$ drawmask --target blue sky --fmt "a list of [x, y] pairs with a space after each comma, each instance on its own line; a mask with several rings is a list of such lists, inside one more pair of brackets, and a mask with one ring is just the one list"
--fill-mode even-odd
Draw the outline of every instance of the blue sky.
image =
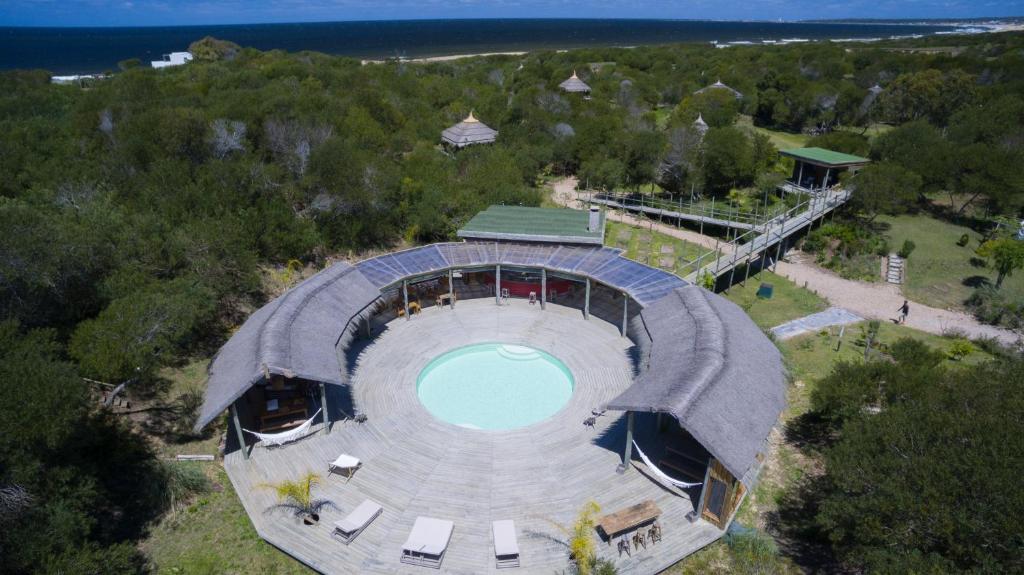
[[952, 18], [1024, 15], [1024, 0], [575, 0], [226, 0], [0, 0], [0, 25], [29, 26], [112, 26], [218, 24], [356, 20], [444, 18], [510, 18], [543, 17], [731, 19], [792, 19], [862, 17], [885, 18]]

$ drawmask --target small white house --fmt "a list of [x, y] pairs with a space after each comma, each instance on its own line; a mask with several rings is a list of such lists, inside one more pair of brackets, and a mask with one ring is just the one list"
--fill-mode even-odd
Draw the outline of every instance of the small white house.
[[174, 66], [183, 65], [187, 63], [193, 59], [193, 55], [189, 52], [171, 52], [173, 53], [163, 55], [162, 60], [152, 61], [151, 64], [153, 68], [162, 68]]

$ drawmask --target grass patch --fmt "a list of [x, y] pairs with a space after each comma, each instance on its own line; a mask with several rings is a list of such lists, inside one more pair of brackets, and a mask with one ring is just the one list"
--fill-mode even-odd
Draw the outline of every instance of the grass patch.
[[[697, 258], [712, 251], [693, 243], [661, 233], [644, 226], [638, 226], [607, 220], [605, 240], [606, 245], [624, 250], [625, 256], [639, 262], [684, 276], [694, 271]], [[702, 265], [711, 259], [711, 255], [704, 255]]]
[[[976, 286], [995, 282], [996, 272], [990, 267], [986, 267], [974, 251], [979, 245], [980, 235], [972, 229], [936, 219], [926, 215], [906, 215], [897, 217], [879, 216], [876, 221], [889, 226], [888, 231], [883, 232], [894, 251], [908, 239], [912, 240], [917, 246], [908, 259], [903, 293], [911, 300], [935, 307], [949, 309], [964, 309], [963, 303], [971, 294]], [[1009, 299], [1024, 300], [1024, 274], [1019, 273], [1005, 279], [1001, 290]], [[965, 233], [970, 239], [966, 246], [957, 246], [957, 240]]]
[[294, 574], [309, 575], [312, 571], [266, 542], [260, 539], [235, 493], [225, 472], [219, 463], [199, 463], [215, 486], [213, 490], [199, 496], [181, 508], [168, 514], [153, 528], [141, 547], [149, 558], [156, 573], [165, 574], [199, 575], [229, 573]]
[[811, 138], [803, 133], [794, 133], [772, 130], [754, 125], [751, 117], [741, 115], [736, 122], [736, 126], [750, 128], [757, 132], [767, 135], [776, 148], [780, 150], [804, 147]]
[[[800, 287], [787, 278], [765, 271], [748, 279], [744, 285], [736, 284], [723, 294], [726, 298], [740, 306], [754, 321], [761, 329], [768, 329], [794, 319], [825, 310], [828, 306], [826, 301], [809, 290]], [[762, 299], [755, 296], [762, 281], [773, 285], [773, 297], [769, 299]]]

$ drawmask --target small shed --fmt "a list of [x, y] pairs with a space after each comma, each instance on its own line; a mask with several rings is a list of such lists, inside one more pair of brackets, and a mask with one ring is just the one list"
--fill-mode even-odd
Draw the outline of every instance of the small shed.
[[692, 125], [695, 130], [703, 137], [709, 129], [708, 124], [703, 120], [702, 116], [699, 112], [698, 118], [694, 121]]
[[442, 133], [442, 142], [448, 146], [459, 149], [471, 145], [493, 143], [496, 139], [498, 132], [477, 119], [471, 111], [465, 119], [457, 124], [446, 129]]
[[780, 151], [781, 155], [793, 158], [795, 162], [793, 172], [787, 183], [791, 186], [804, 191], [830, 188], [838, 184], [840, 174], [848, 170], [854, 172], [871, 161], [867, 158], [817, 147], [807, 147]]
[[719, 80], [718, 79], [715, 83], [700, 89], [695, 92], [695, 94], [701, 94], [713, 90], [724, 90], [730, 92], [737, 99], [743, 99], [743, 94], [736, 90], [726, 85]]
[[581, 93], [587, 95], [591, 93], [591, 88], [586, 83], [579, 79], [575, 70], [574, 70], [570, 78], [562, 82], [559, 86], [563, 91], [570, 93]]

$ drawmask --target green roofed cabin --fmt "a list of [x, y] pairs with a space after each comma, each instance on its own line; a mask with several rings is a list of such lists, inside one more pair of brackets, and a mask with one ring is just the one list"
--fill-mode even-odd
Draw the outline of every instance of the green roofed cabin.
[[564, 208], [547, 208], [493, 205], [476, 215], [461, 229], [457, 231], [458, 236], [470, 241], [502, 241], [544, 243], [555, 243], [565, 245], [603, 245], [605, 216], [598, 208], [593, 207], [588, 211], [584, 211]]
[[793, 158], [795, 162], [793, 172], [790, 178], [783, 186], [787, 191], [806, 192], [832, 188], [838, 184], [840, 174], [848, 170], [854, 172], [871, 161], [867, 158], [816, 147], [808, 147], [780, 151], [781, 155]]

